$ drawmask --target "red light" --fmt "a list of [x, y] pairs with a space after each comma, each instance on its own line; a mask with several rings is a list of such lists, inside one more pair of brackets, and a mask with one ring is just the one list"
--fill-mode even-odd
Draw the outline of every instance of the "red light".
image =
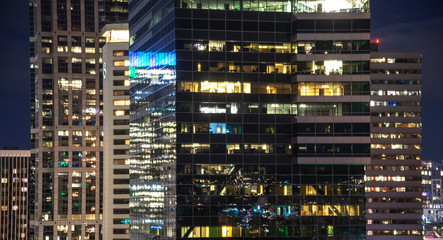
[[378, 45], [380, 42], [380, 41], [377, 37], [376, 42]]

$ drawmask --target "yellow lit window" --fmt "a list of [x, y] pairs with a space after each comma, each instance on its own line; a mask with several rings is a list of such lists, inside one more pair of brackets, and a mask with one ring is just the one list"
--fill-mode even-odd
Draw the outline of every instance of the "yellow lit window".
[[232, 237], [232, 227], [230, 226], [222, 226], [222, 237]]
[[58, 136], [69, 136], [69, 131], [65, 130], [67, 131], [58, 131]]
[[114, 61], [113, 64], [115, 66], [125, 66], [124, 62], [126, 61], [123, 60], [117, 60], [119, 61]]
[[129, 70], [125, 70], [124, 75], [125, 76], [129, 76], [130, 72]]
[[124, 116], [125, 114], [125, 110], [115, 110], [114, 113], [115, 116]]
[[124, 80], [124, 86], [129, 87], [130, 85], [130, 80]]
[[66, 46], [58, 46], [57, 49], [58, 52], [68, 52], [68, 47]]
[[116, 56], [124, 56], [125, 54], [125, 52], [123, 51], [114, 51], [113, 55]]
[[6, 178], [1, 178], [1, 183], [7, 183], [8, 181], [8, 179]]
[[86, 47], [85, 49], [85, 53], [95, 53], [95, 48], [91, 47]]
[[130, 100], [114, 100], [114, 106], [129, 106], [130, 102]]
[[74, 47], [71, 47], [71, 52], [76, 53], [82, 53], [82, 48], [78, 46]]

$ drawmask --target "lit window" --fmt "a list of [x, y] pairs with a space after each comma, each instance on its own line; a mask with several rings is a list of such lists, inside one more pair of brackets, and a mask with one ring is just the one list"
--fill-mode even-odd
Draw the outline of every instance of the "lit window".
[[[123, 60], [116, 60], [118, 61], [114, 61], [113, 64], [115, 66], [125, 66], [125, 61]], [[128, 62], [129, 64], [129, 61]]]
[[71, 47], [71, 52], [76, 53], [82, 53], [82, 48], [79, 46], [74, 46], [76, 47]]
[[226, 123], [210, 123], [209, 128], [210, 126], [209, 131], [210, 133], [221, 134], [225, 134], [226, 132]]
[[1, 183], [8, 183], [8, 179], [6, 178], [1, 178]]
[[69, 131], [65, 130], [67, 131], [58, 131], [58, 136], [69, 136]]
[[124, 116], [126, 112], [125, 110], [115, 110], [114, 113], [115, 116]]
[[91, 47], [86, 47], [85, 49], [85, 53], [95, 53], [95, 48]]
[[130, 102], [130, 100], [114, 100], [114, 106], [129, 106]]

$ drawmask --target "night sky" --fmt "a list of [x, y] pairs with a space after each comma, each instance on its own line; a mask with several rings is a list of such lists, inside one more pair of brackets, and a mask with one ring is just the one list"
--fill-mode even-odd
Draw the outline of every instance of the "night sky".
[[[414, 0], [373, 0], [371, 4], [372, 18], [372, 39], [381, 38], [380, 51], [412, 51], [423, 52], [422, 85], [423, 100], [422, 104], [423, 116], [423, 140], [424, 160], [432, 160], [436, 161], [443, 160], [443, 94], [443, 43], [443, 15], [441, 11], [443, 7], [443, 1], [433, 0], [418, 1]], [[28, 0], [15, 0], [11, 1], [3, 1], [0, 10], [0, 43], [1, 48], [0, 63], [0, 148], [4, 146], [16, 146], [20, 148], [29, 148], [30, 116], [30, 88], [29, 79], [28, 6]]]

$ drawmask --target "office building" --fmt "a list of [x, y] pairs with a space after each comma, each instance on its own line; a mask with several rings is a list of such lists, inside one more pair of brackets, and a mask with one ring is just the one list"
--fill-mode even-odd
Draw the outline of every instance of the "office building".
[[442, 162], [438, 162], [424, 161], [422, 165], [422, 170], [421, 170], [423, 181], [422, 179], [423, 194], [423, 222], [425, 233], [425, 237], [437, 239], [436, 238], [443, 236], [443, 214], [442, 191], [442, 169], [443, 165]]
[[29, 0], [30, 36], [31, 96], [31, 134], [30, 191], [30, 221], [29, 234], [31, 239], [74, 239], [99, 239], [102, 232], [103, 198], [103, 160], [102, 145], [103, 141], [102, 128], [102, 67], [101, 48], [103, 44], [100, 27], [103, 23], [98, 19], [101, 15], [106, 23], [118, 19], [118, 15], [124, 16], [125, 10], [113, 5], [127, 6], [127, 0], [119, 1], [115, 4], [110, 1], [78, 0]]
[[125, 24], [107, 24], [102, 30], [106, 43], [103, 47], [103, 116], [104, 120], [103, 131], [104, 138], [103, 145], [103, 153], [104, 157], [103, 166], [103, 209], [103, 239], [129, 239], [129, 93], [129, 72], [128, 68], [129, 64], [128, 56], [129, 40], [129, 36], [128, 23]]
[[367, 239], [423, 239], [422, 208], [421, 143], [421, 53], [401, 52], [371, 52], [371, 164], [367, 166], [366, 177]]
[[237, 238], [312, 239], [366, 239], [365, 196], [365, 165], [370, 163], [370, 24], [369, 1], [362, 0], [318, 1], [314, 0], [284, 1], [199, 1], [184, 0], [172, 1], [148, 1], [134, 0], [129, 3], [131, 101], [130, 128], [131, 142], [130, 189], [131, 239]]
[[28, 239], [28, 189], [29, 185], [28, 180], [30, 150], [0, 150], [0, 191], [1, 195], [0, 200], [0, 239], [5, 240], [11, 240]]

